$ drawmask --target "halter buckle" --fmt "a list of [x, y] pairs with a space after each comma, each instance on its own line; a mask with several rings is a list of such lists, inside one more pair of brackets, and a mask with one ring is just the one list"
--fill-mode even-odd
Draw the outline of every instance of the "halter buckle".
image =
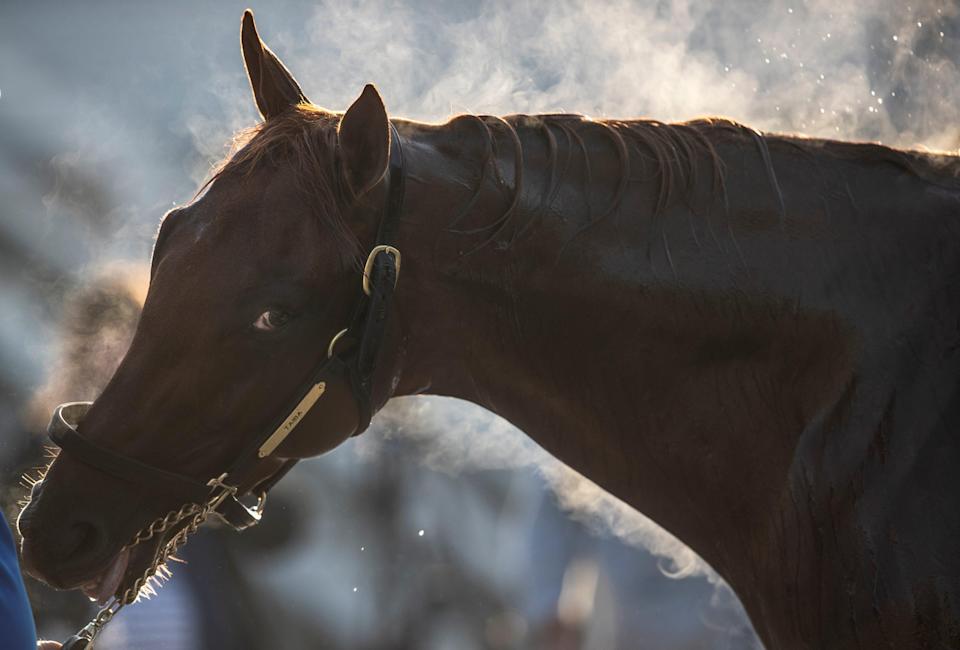
[[401, 262], [401, 253], [397, 248], [389, 245], [377, 245], [371, 250], [365, 263], [362, 278], [362, 286], [364, 293], [368, 296], [372, 295], [372, 290], [370, 286], [370, 277], [372, 273], [376, 257], [381, 252], [385, 252], [394, 256], [396, 267], [396, 274], [394, 280], [394, 288], [399, 277]]

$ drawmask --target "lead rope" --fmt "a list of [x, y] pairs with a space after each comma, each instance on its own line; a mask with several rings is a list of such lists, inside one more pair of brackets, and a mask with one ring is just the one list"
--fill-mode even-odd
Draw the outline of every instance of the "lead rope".
[[195, 533], [223, 500], [236, 494], [237, 488], [224, 483], [226, 473], [217, 478], [211, 479], [208, 483], [215, 491], [204, 504], [187, 503], [178, 510], [168, 512], [137, 532], [132, 541], [123, 547], [120, 552], [132, 548], [161, 534], [185, 521], [189, 522], [161, 547], [151, 564], [137, 580], [119, 598], [113, 597], [90, 622], [63, 644], [62, 650], [92, 650], [95, 639], [106, 625], [110, 622], [123, 607], [134, 602], [143, 588], [172, 554], [182, 547], [189, 536]]

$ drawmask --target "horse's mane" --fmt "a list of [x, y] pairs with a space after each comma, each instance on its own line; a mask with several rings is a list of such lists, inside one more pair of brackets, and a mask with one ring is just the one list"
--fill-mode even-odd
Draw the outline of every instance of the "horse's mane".
[[[447, 227], [453, 233], [482, 236], [473, 252], [497, 240], [500, 247], [510, 247], [553, 202], [575, 156], [579, 157], [583, 192], [589, 210], [582, 231], [618, 210], [631, 180], [631, 168], [639, 163], [644, 179], [655, 182], [651, 212], [655, 218], [677, 200], [717, 202], [727, 209], [723, 161], [716, 148], [725, 143], [754, 148], [781, 210], [785, 211], [770, 148], [812, 159], [822, 155], [842, 161], [889, 164], [926, 181], [952, 189], [960, 189], [960, 157], [949, 155], [896, 149], [878, 144], [848, 142], [763, 133], [728, 119], [710, 118], [678, 123], [667, 123], [645, 119], [630, 120], [592, 119], [576, 114], [520, 115], [460, 115], [447, 124], [475, 123], [482, 138], [483, 151], [478, 180], [472, 194]], [[222, 176], [235, 174], [248, 175], [262, 166], [292, 165], [298, 183], [312, 204], [313, 210], [347, 253], [356, 258], [360, 245], [342, 217], [334, 172], [337, 127], [341, 115], [309, 104], [302, 104], [238, 134], [234, 139], [234, 153], [221, 163], [205, 186]], [[512, 195], [507, 208], [489, 223], [468, 227], [463, 223], [472, 210], [490, 173], [504, 186], [505, 165], [497, 153], [503, 136], [508, 144], [507, 166], [512, 167]], [[604, 137], [616, 153], [619, 172], [610, 197], [599, 207], [594, 205], [590, 138]], [[524, 141], [536, 137], [546, 142], [548, 183], [532, 206], [524, 204]], [[704, 174], [709, 177], [709, 187], [699, 187]], [[694, 195], [695, 188], [708, 194]]]
[[[706, 159], [714, 190], [723, 190], [723, 167], [714, 147], [706, 134], [706, 128], [735, 124], [721, 120], [703, 120], [685, 123], [669, 124], [653, 120], [596, 120], [573, 114], [521, 115], [501, 117], [486, 115], [462, 115], [451, 121], [475, 121], [484, 138], [484, 155], [481, 161], [480, 178], [471, 198], [450, 223], [449, 230], [456, 233], [486, 236], [471, 251], [475, 251], [496, 240], [504, 247], [510, 247], [553, 202], [570, 165], [577, 156], [581, 162], [583, 192], [587, 206], [587, 217], [578, 234], [617, 210], [630, 183], [632, 163], [639, 161], [641, 168], [648, 168], [656, 186], [653, 216], [660, 214], [677, 198], [696, 186], [702, 158]], [[460, 223], [473, 207], [488, 173], [493, 173], [503, 186], [503, 173], [497, 157], [497, 131], [504, 132], [512, 146], [513, 167], [513, 195], [508, 207], [493, 222], [470, 228], [460, 228]], [[524, 136], [541, 137], [547, 146], [548, 185], [540, 194], [540, 201], [530, 209], [521, 209], [524, 186]], [[617, 154], [618, 172], [612, 196], [601, 206], [594, 205], [592, 149], [589, 139], [601, 136]]]

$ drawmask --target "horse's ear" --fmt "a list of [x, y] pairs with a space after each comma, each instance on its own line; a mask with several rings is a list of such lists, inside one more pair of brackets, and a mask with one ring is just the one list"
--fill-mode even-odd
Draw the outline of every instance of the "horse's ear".
[[243, 13], [241, 32], [241, 44], [245, 67], [259, 112], [266, 119], [276, 115], [290, 107], [302, 103], [309, 103], [295, 79], [279, 59], [261, 40], [257, 31], [252, 11], [248, 9]]
[[359, 197], [379, 182], [386, 172], [389, 160], [390, 142], [390, 129], [385, 107], [377, 90], [373, 85], [367, 84], [360, 95], [342, 116], [338, 130], [338, 138], [345, 176], [355, 196]]

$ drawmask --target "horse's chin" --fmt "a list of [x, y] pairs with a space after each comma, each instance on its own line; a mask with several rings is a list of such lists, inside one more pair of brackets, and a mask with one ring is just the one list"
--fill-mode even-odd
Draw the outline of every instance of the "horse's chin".
[[141, 578], [152, 563], [158, 551], [160, 540], [156, 543], [139, 545], [122, 549], [102, 571], [89, 580], [77, 587], [92, 601], [104, 606], [113, 597], [121, 599], [127, 590], [133, 587], [134, 583]]
[[130, 563], [131, 549], [125, 547], [110, 563], [105, 570], [88, 582], [79, 587], [89, 599], [103, 605], [115, 594], [119, 592], [125, 577]]

